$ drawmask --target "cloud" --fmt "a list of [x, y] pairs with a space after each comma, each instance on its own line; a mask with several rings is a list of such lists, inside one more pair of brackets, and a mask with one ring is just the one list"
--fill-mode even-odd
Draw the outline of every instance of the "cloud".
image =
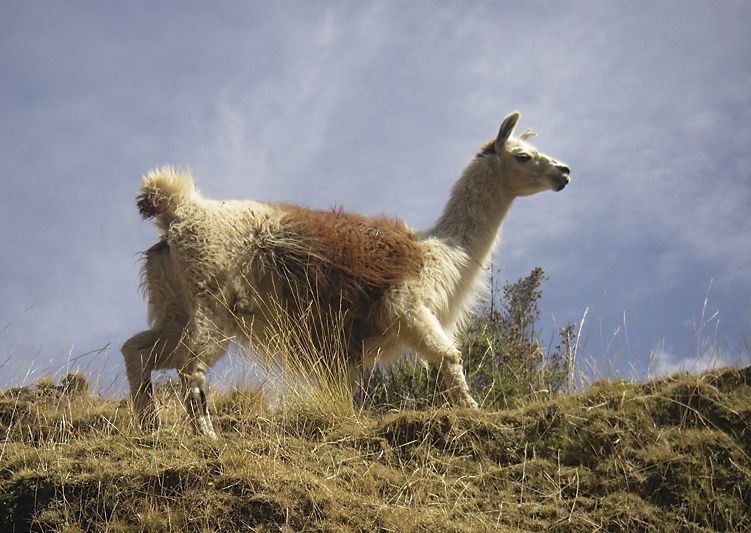
[[[722, 9], [697, 1], [631, 6], [603, 3], [541, 6], [464, 3], [433, 6], [380, 2], [336, 5], [299, 2], [261, 9], [251, 4], [147, 10], [12, 6], [2, 22], [0, 64], [9, 81], [2, 86], [0, 141], [6, 149], [0, 164], [1, 225], [0, 246], [7, 258], [0, 266], [0, 326], [21, 319], [0, 335], [0, 361], [13, 356], [2, 372], [9, 380], [23, 372], [27, 357], [64, 362], [72, 345], [75, 355], [111, 343], [114, 360], [99, 357], [104, 367], [116, 365], [118, 343], [146, 324], [143, 300], [137, 295], [137, 254], [154, 240], [154, 229], [140, 221], [132, 205], [139, 174], [164, 162], [192, 168], [208, 196], [284, 200], [322, 208], [340, 203], [350, 211], [397, 214], [419, 229], [433, 224], [456, 176], [483, 141], [494, 135], [503, 116], [513, 109], [522, 110], [522, 128], [534, 127], [538, 148], [571, 165], [573, 182], [565, 191], [518, 200], [505, 223], [499, 258], [505, 277], [515, 279], [539, 263], [548, 271], [544, 306], [563, 321], [596, 302], [607, 289], [601, 316], [617, 324], [625, 309], [630, 317], [633, 358], [644, 360], [657, 337], [677, 346], [689, 335], [681, 324], [690, 318], [710, 279], [716, 279], [716, 304], [727, 315], [747, 316], [751, 273], [749, 169], [751, 165], [751, 74], [747, 65], [751, 42], [746, 26], [751, 10], [747, 3], [728, 4]], [[748, 323], [738, 320], [735, 339], [748, 333]], [[667, 352], [659, 356], [666, 366], [677, 362]]]
[[650, 357], [650, 365], [647, 373], [650, 378], [658, 378], [684, 372], [691, 373], [699, 373], [713, 369], [728, 366], [743, 366], [751, 364], [751, 359], [737, 355], [725, 353], [709, 348], [699, 354], [692, 356], [680, 356], [673, 352], [668, 351], [663, 346], [654, 350]]

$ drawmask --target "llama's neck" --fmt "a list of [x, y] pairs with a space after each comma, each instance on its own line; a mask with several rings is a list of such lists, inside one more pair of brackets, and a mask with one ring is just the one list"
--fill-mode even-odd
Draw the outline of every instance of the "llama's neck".
[[449, 200], [435, 225], [428, 233], [443, 240], [453, 247], [458, 247], [469, 256], [469, 262], [463, 270], [462, 276], [475, 274], [490, 256], [502, 223], [512, 203], [514, 196], [499, 186], [499, 179], [488, 166], [479, 161], [473, 161], [464, 171], [452, 190]]

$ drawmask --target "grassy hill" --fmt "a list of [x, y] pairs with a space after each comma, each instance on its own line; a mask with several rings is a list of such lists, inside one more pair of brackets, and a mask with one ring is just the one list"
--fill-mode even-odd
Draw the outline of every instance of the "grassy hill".
[[521, 530], [591, 531], [596, 530], [750, 530], [751, 522], [751, 367], [716, 370], [700, 375], [682, 375], [649, 383], [599, 382], [579, 394], [529, 402], [520, 408], [496, 412], [450, 409], [333, 415], [319, 409], [271, 412], [255, 393], [238, 391], [217, 395], [213, 407], [220, 440], [213, 442], [186, 433], [178, 406], [168, 394], [161, 400], [166, 422], [159, 435], [143, 435], [135, 429], [127, 402], [88, 396], [73, 379], [58, 387], [46, 381], [34, 387], [0, 391], [0, 530], [193, 531], [256, 529], [263, 531], [410, 530], [455, 531]]

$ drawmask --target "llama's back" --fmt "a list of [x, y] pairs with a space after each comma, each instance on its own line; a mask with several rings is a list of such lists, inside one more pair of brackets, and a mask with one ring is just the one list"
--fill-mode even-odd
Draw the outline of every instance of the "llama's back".
[[187, 307], [192, 307], [192, 299], [207, 291], [221, 290], [212, 297], [225, 309], [244, 316], [260, 312], [269, 313], [271, 308], [279, 305], [293, 313], [312, 308], [317, 313], [342, 312], [360, 337], [376, 332], [367, 321], [388, 291], [420, 276], [423, 265], [423, 248], [416, 240], [414, 233], [401, 221], [384, 217], [371, 218], [336, 210], [313, 210], [287, 204], [268, 204], [250, 201], [219, 202], [203, 198], [194, 187], [191, 175], [163, 167], [144, 176], [138, 202], [139, 211], [146, 217], [153, 217], [164, 232], [166, 249], [151, 250], [152, 262], [160, 267], [153, 272], [168, 273], [176, 279], [174, 284], [159, 281], [147, 282], [153, 317], [157, 318], [171, 313], [171, 307], [158, 301], [176, 302], [178, 293], [184, 295]]
[[[219, 276], [232, 281], [222, 284], [222, 297], [231, 311], [236, 334], [252, 334], [255, 343], [275, 342], [288, 335], [290, 329], [306, 337], [315, 345], [341, 344], [351, 356], [358, 357], [366, 340], [384, 334], [380, 319], [385, 295], [392, 289], [419, 277], [422, 264], [422, 249], [407, 226], [399, 221], [383, 217], [369, 218], [336, 210], [313, 210], [291, 205], [228, 202], [222, 205], [230, 238], [224, 237], [225, 249], [236, 256], [227, 261]], [[214, 244], [208, 239], [205, 246], [213, 248]], [[194, 233], [196, 217], [192, 217]]]
[[291, 286], [299, 292], [304, 289], [325, 304], [342, 306], [346, 309], [368, 307], [380, 299], [386, 291], [412, 277], [418, 277], [422, 263], [422, 252], [411, 231], [403, 222], [385, 217], [370, 218], [337, 210], [312, 210], [292, 205], [277, 205], [283, 213], [282, 230], [286, 237], [273, 250], [273, 267], [281, 282], [292, 282]]

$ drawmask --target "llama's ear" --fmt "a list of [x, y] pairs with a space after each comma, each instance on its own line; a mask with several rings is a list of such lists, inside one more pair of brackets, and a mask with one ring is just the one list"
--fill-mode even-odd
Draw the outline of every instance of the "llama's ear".
[[515, 111], [507, 116], [502, 123], [495, 143], [497, 147], [500, 147], [511, 135], [520, 117], [520, 113]]

